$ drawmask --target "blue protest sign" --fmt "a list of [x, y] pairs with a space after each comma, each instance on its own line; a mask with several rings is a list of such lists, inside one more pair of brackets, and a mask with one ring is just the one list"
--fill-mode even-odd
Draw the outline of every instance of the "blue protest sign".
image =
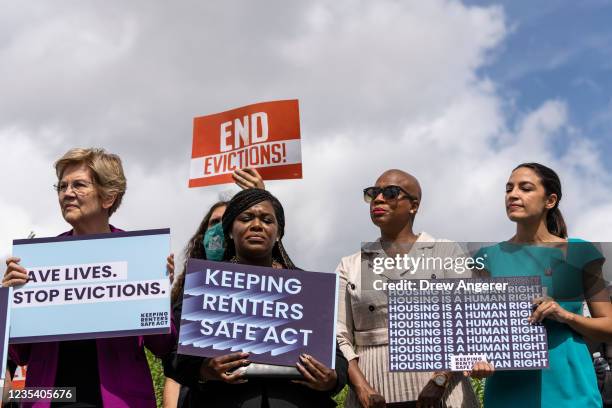
[[29, 281], [20, 287], [15, 287], [12, 293], [10, 343], [36, 342], [167, 333], [170, 329], [170, 285], [166, 273], [166, 258], [170, 250], [169, 229], [154, 230], [19, 240], [13, 241], [13, 255], [21, 258], [21, 265], [28, 270]]

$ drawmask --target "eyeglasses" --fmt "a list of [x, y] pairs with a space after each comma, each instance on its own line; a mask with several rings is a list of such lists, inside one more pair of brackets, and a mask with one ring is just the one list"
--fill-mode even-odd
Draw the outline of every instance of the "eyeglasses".
[[[411, 200], [417, 199], [400, 187], [395, 185], [389, 185], [384, 187], [368, 187], [363, 190], [364, 197], [364, 201], [368, 203], [375, 199], [378, 195], [382, 193], [383, 197], [387, 200], [402, 198], [407, 198]], [[400, 193], [404, 193], [404, 197], [399, 197]]]
[[69, 186], [75, 194], [80, 195], [85, 194], [94, 183], [89, 181], [81, 180], [76, 180], [69, 183], [65, 182], [61, 182], [53, 185], [54, 190], [59, 194], [65, 194], [68, 190]]

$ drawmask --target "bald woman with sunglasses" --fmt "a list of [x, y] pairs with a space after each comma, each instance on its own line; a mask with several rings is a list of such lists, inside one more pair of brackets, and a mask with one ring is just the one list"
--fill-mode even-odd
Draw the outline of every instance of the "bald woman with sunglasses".
[[345, 403], [347, 407], [451, 407], [478, 407], [478, 402], [469, 380], [462, 373], [438, 372], [389, 372], [388, 363], [387, 301], [386, 292], [372, 290], [372, 279], [427, 279], [461, 277], [470, 277], [469, 272], [460, 275], [444, 270], [386, 271], [381, 275], [374, 276], [371, 266], [374, 258], [406, 254], [410, 256], [461, 257], [463, 253], [458, 245], [449, 241], [435, 239], [425, 232], [413, 233], [413, 224], [421, 202], [421, 188], [416, 178], [402, 170], [388, 170], [381, 175], [373, 187], [364, 188], [364, 199], [370, 206], [370, 219], [380, 230], [380, 237], [377, 241], [364, 245], [361, 252], [343, 258], [337, 269], [340, 279], [339, 290], [337, 336], [341, 351], [349, 362], [349, 380], [351, 387]]

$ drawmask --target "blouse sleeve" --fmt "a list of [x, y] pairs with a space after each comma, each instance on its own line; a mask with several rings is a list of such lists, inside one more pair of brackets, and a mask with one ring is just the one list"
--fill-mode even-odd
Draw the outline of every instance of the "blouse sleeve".
[[348, 362], [359, 357], [354, 350], [354, 325], [351, 304], [350, 294], [347, 288], [350, 283], [348, 279], [348, 271], [347, 258], [344, 258], [335, 271], [339, 274], [338, 301], [337, 339], [341, 351]]

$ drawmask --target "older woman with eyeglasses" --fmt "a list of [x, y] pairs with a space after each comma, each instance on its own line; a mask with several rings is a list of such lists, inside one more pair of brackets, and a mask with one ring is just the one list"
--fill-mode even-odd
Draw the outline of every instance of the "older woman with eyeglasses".
[[[477, 407], [478, 403], [470, 383], [462, 374], [446, 372], [390, 372], [388, 351], [387, 292], [374, 290], [369, 262], [375, 258], [391, 257], [401, 253], [414, 257], [426, 256], [458, 258], [463, 255], [459, 246], [449, 241], [435, 239], [425, 232], [418, 234], [413, 233], [413, 225], [421, 200], [421, 188], [416, 178], [400, 170], [388, 170], [379, 177], [374, 186], [364, 189], [364, 198], [370, 207], [370, 219], [380, 230], [380, 238], [375, 242], [366, 244], [360, 252], [342, 259], [337, 269], [340, 276], [338, 308], [337, 336], [341, 351], [349, 362], [348, 374], [351, 387], [345, 403], [346, 407], [440, 407]], [[406, 271], [392, 271], [385, 275], [389, 279], [429, 279], [459, 277], [447, 271], [437, 269], [432, 276], [431, 271], [414, 270]], [[460, 277], [470, 277], [468, 272]]]
[[[152, 381], [144, 350], [145, 346], [157, 356], [163, 356], [171, 351], [176, 340], [176, 332], [173, 323], [171, 333], [166, 335], [140, 336], [14, 345], [10, 347], [10, 356], [16, 363], [27, 366], [26, 387], [76, 387], [77, 403], [65, 403], [61, 407], [101, 407], [124, 408], [144, 407], [155, 408], [156, 404]], [[126, 182], [120, 158], [116, 155], [107, 153], [102, 149], [76, 149], [70, 150], [54, 164], [59, 182], [55, 186], [62, 216], [73, 228], [60, 236], [80, 236], [90, 234], [111, 233], [121, 231], [109, 223], [110, 217], [119, 207], [126, 189]], [[28, 277], [26, 269], [20, 265], [21, 259], [12, 257], [6, 260], [7, 268], [4, 275], [3, 286], [27, 285]], [[44, 408], [51, 406], [49, 400], [33, 403], [24, 403], [25, 407]]]

